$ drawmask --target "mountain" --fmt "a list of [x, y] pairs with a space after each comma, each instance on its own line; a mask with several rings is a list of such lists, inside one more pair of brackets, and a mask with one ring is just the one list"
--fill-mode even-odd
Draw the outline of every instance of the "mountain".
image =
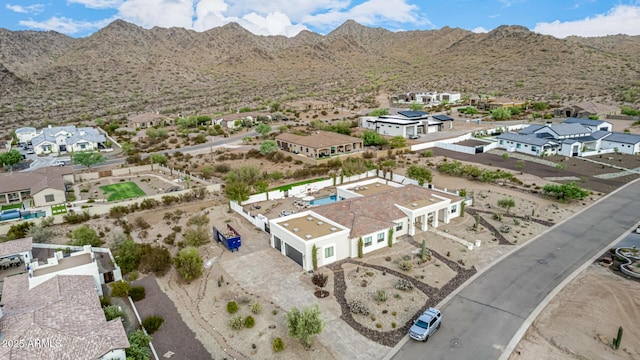
[[0, 88], [0, 96], [6, 96], [14, 92], [19, 92], [22, 87], [25, 86], [25, 82], [4, 66], [5, 65], [0, 64], [0, 84], [3, 84]]
[[599, 38], [557, 38], [532, 32], [522, 26], [502, 26], [487, 33], [475, 33], [462, 29], [445, 27], [438, 30], [393, 32], [380, 28], [369, 28], [350, 19], [325, 36], [304, 30], [293, 38], [255, 35], [235, 23], [201, 32], [176, 28], [143, 28], [121, 20], [117, 20], [87, 38], [74, 39], [54, 32], [12, 31], [0, 29], [0, 62], [10, 72], [2, 74], [2, 85], [11, 83], [12, 90], [0, 99], [0, 106], [13, 109], [10, 105], [17, 102], [23, 105], [22, 111], [7, 110], [0, 114], [0, 128], [7, 129], [19, 123], [39, 124], [44, 118], [59, 122], [104, 117], [120, 117], [140, 111], [161, 111], [167, 113], [214, 112], [300, 99], [324, 100], [355, 107], [377, 105], [372, 101], [380, 93], [392, 93], [416, 90], [457, 91], [470, 95], [491, 93], [526, 99], [551, 101], [558, 104], [586, 99], [614, 103], [621, 92], [637, 86], [640, 75], [640, 37], [619, 35]]

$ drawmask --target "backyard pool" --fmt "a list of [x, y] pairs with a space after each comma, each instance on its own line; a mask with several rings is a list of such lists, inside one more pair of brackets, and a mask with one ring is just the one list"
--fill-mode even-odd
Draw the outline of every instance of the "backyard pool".
[[330, 195], [332, 196], [328, 196], [316, 199], [310, 201], [309, 204], [313, 206], [323, 205], [335, 202], [338, 200], [337, 195]]

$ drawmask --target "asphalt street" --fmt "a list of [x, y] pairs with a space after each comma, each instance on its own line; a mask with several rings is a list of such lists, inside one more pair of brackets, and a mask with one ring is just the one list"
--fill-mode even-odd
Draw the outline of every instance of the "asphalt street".
[[636, 225], [640, 220], [640, 181], [635, 181], [596, 203], [579, 214], [552, 228], [538, 238], [526, 244], [478, 276], [453, 297], [442, 308], [444, 325], [425, 343], [410, 340], [394, 355], [393, 359], [414, 359], [481, 360], [500, 359], [505, 348], [536, 307], [568, 276], [595, 256], [605, 251], [612, 242]]

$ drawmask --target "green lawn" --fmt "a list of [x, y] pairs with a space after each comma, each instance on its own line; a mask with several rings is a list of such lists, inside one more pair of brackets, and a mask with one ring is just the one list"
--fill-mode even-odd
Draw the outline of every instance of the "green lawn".
[[132, 198], [140, 196], [146, 196], [145, 192], [138, 187], [134, 182], [124, 182], [115, 184], [102, 186], [99, 187], [103, 192], [108, 201], [113, 201]]
[[0, 210], [2, 211], [14, 209], [22, 209], [22, 203], [18, 203], [14, 204], [2, 205]]
[[55, 205], [51, 207], [52, 209], [52, 215], [56, 215], [65, 214], [67, 213], [67, 207], [65, 204], [61, 204], [59, 205]]

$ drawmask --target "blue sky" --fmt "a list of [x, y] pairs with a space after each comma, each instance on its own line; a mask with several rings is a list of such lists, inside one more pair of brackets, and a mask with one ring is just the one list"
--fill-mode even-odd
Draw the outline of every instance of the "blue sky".
[[562, 38], [570, 35], [595, 36], [618, 34], [640, 35], [640, 0], [414, 0], [169, 0], [0, 0], [0, 27], [12, 30], [54, 30], [76, 38], [88, 36], [116, 19], [122, 19], [146, 28], [157, 27], [181, 27], [202, 31], [231, 22], [236, 22], [255, 34], [295, 36], [300, 31], [306, 29], [322, 34], [326, 34], [345, 21], [351, 19], [369, 27], [381, 27], [394, 31], [439, 29], [445, 26], [461, 28], [478, 32], [489, 31], [501, 25], [521, 25], [537, 32]]

